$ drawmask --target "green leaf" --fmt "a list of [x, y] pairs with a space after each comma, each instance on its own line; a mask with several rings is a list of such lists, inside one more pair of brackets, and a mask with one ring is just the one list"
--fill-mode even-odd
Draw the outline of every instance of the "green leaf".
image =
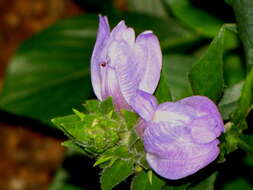
[[189, 0], [165, 0], [165, 1], [169, 6], [175, 16], [185, 24], [190, 27], [194, 29], [201, 34], [207, 37], [214, 37], [217, 33], [222, 24], [220, 20], [213, 16], [207, 13], [206, 11], [202, 10], [196, 8], [191, 5]]
[[131, 185], [131, 190], [160, 190], [166, 183], [166, 181], [157, 177], [153, 172], [152, 177], [152, 185], [150, 182], [148, 178], [148, 173], [146, 171], [142, 171], [138, 173], [137, 173], [135, 177], [133, 179]]
[[199, 60], [192, 68], [189, 74], [189, 77], [194, 94], [207, 96], [211, 99], [215, 101], [219, 101], [218, 100], [222, 94], [224, 86], [223, 73], [223, 54], [224, 42], [225, 32], [227, 29], [231, 30], [236, 26], [232, 25], [224, 25], [211, 43], [208, 49], [204, 54]]
[[244, 82], [245, 81], [242, 81], [225, 89], [224, 92], [223, 96], [218, 105], [219, 106], [219, 110], [222, 115], [223, 119], [226, 120], [230, 119], [231, 114], [236, 110], [239, 98], [240, 98], [242, 89]]
[[190, 186], [188, 189], [189, 190], [214, 190], [215, 181], [217, 177], [217, 172], [214, 173], [208, 177], [204, 179], [198, 183]]
[[242, 90], [240, 98], [237, 105], [237, 108], [232, 116], [233, 122], [237, 125], [239, 125], [247, 116], [251, 108], [252, 104], [253, 94], [252, 96], [253, 86], [253, 70], [252, 68], [250, 72], [247, 76], [244, 84]]
[[127, 110], [121, 110], [121, 113], [125, 121], [126, 125], [128, 129], [128, 130], [132, 130], [135, 126], [139, 118], [137, 114], [135, 112]]
[[227, 122], [225, 125], [226, 132], [222, 134], [221, 138], [220, 136], [221, 141], [220, 148], [221, 152], [219, 158], [219, 162], [224, 162], [225, 160], [225, 156], [234, 151], [238, 149], [239, 146], [241, 146], [243, 141], [240, 138], [241, 135], [244, 130], [247, 129], [247, 122], [244, 120], [243, 119], [240, 123], [240, 125], [235, 125], [235, 124], [231, 122]]
[[100, 108], [99, 112], [101, 112], [103, 114], [108, 114], [112, 111], [114, 111], [114, 107], [112, 97], [110, 97], [108, 98], [102, 102], [101, 102], [100, 106], [99, 110]]
[[102, 190], [110, 190], [117, 185], [123, 181], [130, 176], [133, 172], [133, 161], [131, 160], [123, 160], [119, 159], [115, 161], [113, 165], [104, 169], [101, 175], [100, 181]]
[[73, 153], [79, 153], [83, 154], [87, 156], [91, 156], [89, 154], [89, 152], [88, 152], [82, 147], [71, 140], [66, 140], [68, 141], [64, 141], [64, 142], [60, 144], [63, 146], [69, 148], [75, 152]]
[[[171, 101], [172, 100], [171, 95], [169, 84], [166, 79], [166, 74], [164, 74], [165, 70], [166, 69], [162, 69], [162, 70], [159, 83], [157, 88], [155, 92], [155, 96], [156, 96], [158, 102], [161, 103], [168, 101]], [[164, 68], [164, 63], [163, 66]]]
[[167, 14], [162, 2], [162, 0], [127, 0], [127, 6], [130, 11], [132, 11], [144, 13], [152, 15], [159, 17], [167, 17]]
[[[192, 92], [189, 81], [187, 76], [189, 71], [190, 70], [195, 59], [192, 57], [181, 55], [169, 55], [164, 57], [162, 75], [164, 81], [158, 86], [158, 90], [163, 88], [168, 91], [169, 94], [170, 92], [171, 97], [164, 97], [163, 101], [164, 100], [168, 100], [172, 99], [174, 101], [192, 95]], [[161, 99], [158, 94], [158, 97], [161, 101]]]
[[100, 108], [101, 103], [99, 101], [95, 100], [87, 100], [83, 105], [85, 108], [87, 112], [88, 110], [88, 113], [97, 113]]
[[241, 58], [237, 55], [232, 54], [232, 55], [225, 56], [224, 61], [224, 80], [226, 85], [230, 86], [235, 84], [245, 79], [245, 70], [244, 65], [242, 62]]
[[251, 0], [227, 0], [229, 3], [233, 8], [236, 18], [239, 30], [239, 35], [242, 40], [244, 46], [246, 57], [246, 61], [249, 66], [251, 66], [253, 63], [253, 1]]
[[12, 59], [10, 65], [7, 70], [3, 91], [0, 98], [0, 107], [9, 112], [34, 118], [49, 124], [49, 119], [61, 115], [65, 115], [70, 113], [72, 107], [78, 107], [81, 101], [91, 97], [90, 68], [90, 58], [96, 35], [98, 23], [98, 16], [85, 15], [84, 17], [76, 17], [63, 20], [42, 32], [34, 36], [23, 43]]
[[122, 16], [128, 26], [130, 26], [134, 28], [137, 34], [142, 32], [145, 30], [151, 30], [157, 35], [160, 42], [161, 48], [164, 49], [168, 48], [173, 49], [180, 47], [199, 40], [200, 36], [194, 32], [185, 27], [184, 27], [177, 22], [171, 19], [163, 19], [151, 16], [134, 13], [128, 14], [130, 13], [123, 13]]

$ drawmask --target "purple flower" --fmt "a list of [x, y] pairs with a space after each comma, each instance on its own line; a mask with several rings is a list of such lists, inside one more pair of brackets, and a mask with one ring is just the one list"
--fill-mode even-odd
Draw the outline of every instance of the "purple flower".
[[143, 139], [146, 152], [146, 158], [151, 168], [160, 175], [168, 179], [179, 179], [185, 177], [194, 173], [206, 166], [217, 158], [219, 151], [217, 138], [224, 130], [224, 126], [222, 118], [215, 104], [209, 99], [203, 96], [194, 96], [188, 97], [176, 102], [168, 102], [158, 105], [158, 104], [154, 96], [142, 91], [138, 91], [131, 101], [131, 104], [133, 108], [143, 119], [137, 130]]
[[162, 56], [161, 51], [157, 37], [150, 31], [146, 31], [142, 33], [135, 39], [135, 33], [133, 29], [126, 26], [124, 21], [119, 22], [117, 26], [110, 32], [110, 28], [107, 17], [99, 15], [99, 20], [100, 19], [97, 37], [91, 60], [91, 78], [94, 91], [99, 100], [103, 100], [112, 95], [112, 97], [117, 110], [123, 109], [132, 109], [129, 105], [130, 100], [135, 93], [137, 89], [139, 89], [152, 94], [155, 90], [159, 80], [162, 63]]

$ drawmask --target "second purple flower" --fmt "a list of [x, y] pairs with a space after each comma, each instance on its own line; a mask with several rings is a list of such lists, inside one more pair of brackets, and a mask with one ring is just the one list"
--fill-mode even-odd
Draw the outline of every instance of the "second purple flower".
[[146, 152], [146, 158], [151, 168], [160, 175], [168, 179], [179, 179], [191, 175], [209, 164], [216, 159], [220, 151], [218, 146], [219, 142], [217, 138], [224, 130], [224, 125], [220, 114], [215, 104], [209, 99], [203, 96], [194, 96], [188, 97], [176, 102], [168, 102], [158, 105], [155, 97], [143, 91], [138, 91], [131, 101], [131, 104], [133, 108], [143, 119], [137, 128], [137, 131], [143, 140]]
[[117, 26], [110, 32], [110, 28], [107, 17], [103, 16], [99, 16], [100, 20], [96, 43], [93, 52], [91, 62], [91, 78], [94, 91], [99, 100], [103, 100], [112, 95], [112, 98], [117, 110], [124, 109], [131, 109], [129, 104], [130, 100], [135, 94], [138, 89], [142, 90], [151, 94], [153, 94], [159, 81], [162, 64], [162, 56], [158, 38], [150, 31], [146, 31], [142, 33], [135, 39], [135, 33], [133, 29], [126, 26], [124, 21], [119, 22]]

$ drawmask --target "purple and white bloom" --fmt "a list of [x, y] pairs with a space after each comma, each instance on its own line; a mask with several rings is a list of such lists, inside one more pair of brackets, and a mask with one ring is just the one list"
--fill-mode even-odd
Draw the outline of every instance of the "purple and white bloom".
[[138, 91], [131, 101], [131, 105], [133, 108], [144, 120], [138, 128], [137, 130], [143, 139], [146, 152], [146, 158], [151, 168], [161, 176], [168, 179], [179, 179], [191, 175], [209, 164], [216, 159], [220, 151], [218, 146], [219, 142], [217, 138], [224, 130], [224, 126], [222, 118], [216, 106], [209, 98], [202, 96], [194, 96], [188, 97], [176, 102], [168, 102], [158, 105], [155, 97], [143, 91]]
[[111, 96], [115, 105], [117, 110], [123, 109], [131, 109], [129, 104], [131, 97], [136, 94], [137, 89], [153, 94], [159, 81], [162, 62], [162, 56], [158, 38], [150, 31], [145, 31], [135, 38], [135, 33], [133, 29], [126, 26], [124, 21], [119, 22], [115, 28], [110, 33], [110, 28], [107, 17], [99, 15], [99, 27], [96, 41], [91, 60], [91, 79], [93, 88], [96, 95], [99, 100], [103, 100]]

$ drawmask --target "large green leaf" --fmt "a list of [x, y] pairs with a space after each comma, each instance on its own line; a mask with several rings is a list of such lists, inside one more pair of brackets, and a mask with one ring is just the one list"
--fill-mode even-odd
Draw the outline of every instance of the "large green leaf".
[[115, 161], [112, 166], [106, 167], [103, 171], [100, 178], [101, 186], [102, 190], [110, 190], [121, 182], [123, 181], [133, 173], [133, 161], [131, 160], [125, 160], [119, 159]]
[[235, 14], [239, 30], [239, 34], [242, 40], [244, 46], [246, 57], [246, 61], [248, 65], [252, 65], [253, 63], [253, 1], [251, 0], [227, 0], [232, 7], [233, 7]]
[[159, 190], [166, 184], [165, 180], [163, 180], [159, 178], [154, 174], [152, 174], [152, 185], [150, 181], [149, 182], [148, 173], [145, 171], [141, 171], [140, 173], [136, 174], [136, 175], [133, 179], [132, 183], [131, 184], [131, 190]]
[[224, 25], [211, 43], [207, 51], [202, 56], [199, 60], [193, 67], [190, 72], [189, 77], [194, 94], [202, 95], [207, 96], [211, 99], [215, 101], [219, 101], [218, 100], [222, 94], [224, 86], [223, 75], [223, 54], [224, 42], [225, 34], [227, 29], [232, 30], [234, 30], [235, 26], [233, 25]]
[[230, 119], [231, 114], [236, 110], [239, 98], [240, 98], [242, 89], [244, 82], [242, 81], [225, 89], [224, 92], [223, 96], [218, 105], [219, 106], [219, 110], [221, 113], [224, 120], [226, 120]]
[[131, 11], [139, 12], [157, 16], [160, 17], [166, 17], [167, 15], [166, 11], [163, 5], [162, 0], [126, 0], [128, 9]]
[[122, 18], [126, 21], [127, 25], [133, 27], [136, 31], [138, 33], [142, 32], [145, 30], [151, 30], [158, 36], [160, 43], [162, 49], [169, 48], [171, 49], [179, 47], [196, 41], [200, 39], [200, 36], [194, 32], [184, 27], [177, 22], [171, 19], [162, 19], [158, 17], [156, 17], [145, 15], [134, 13], [128, 14], [130, 13], [124, 13], [123, 15], [122, 13]]
[[252, 68], [250, 72], [247, 76], [244, 84], [242, 90], [240, 98], [238, 101], [237, 107], [233, 115], [233, 122], [237, 125], [239, 125], [247, 116], [252, 107], [253, 95], [253, 70]]
[[233, 54], [231, 54], [224, 57], [224, 81], [226, 85], [230, 86], [235, 84], [245, 79], [245, 68], [241, 58], [240, 57], [240, 56]]
[[164, 74], [164, 69], [162, 69], [162, 74], [161, 74], [159, 83], [155, 93], [155, 95], [159, 103], [164, 103], [162, 102], [170, 101], [172, 100], [171, 96], [170, 87], [168, 81], [167, 79], [166, 81], [166, 74]]
[[207, 13], [206, 11], [202, 10], [196, 8], [191, 5], [189, 0], [166, 0], [164, 1], [168, 4], [171, 9], [173, 14], [186, 25], [194, 29], [201, 34], [206, 36], [208, 37], [212, 37], [216, 35], [219, 30], [220, 26], [221, 28], [222, 23], [220, 20], [213, 16]]
[[[84, 15], [63, 20], [42, 32], [24, 42], [15, 54], [7, 71], [3, 90], [0, 99], [0, 108], [12, 113], [30, 117], [48, 123], [49, 119], [61, 115], [68, 115], [73, 107], [78, 107], [81, 103], [92, 95], [90, 79], [90, 59], [95, 40], [98, 23], [98, 17], [91, 15]], [[138, 33], [148, 29], [153, 30], [158, 36], [163, 47], [173, 47], [177, 44], [184, 43], [190, 40], [196, 39], [196, 36], [176, 23], [153, 17], [136, 14], [124, 14], [122, 15], [128, 25], [134, 27]], [[109, 22], [116, 24], [121, 18], [112, 18]]]
[[[179, 55], [170, 55], [164, 56], [162, 75], [162, 83], [159, 84], [156, 94], [157, 95], [159, 100], [168, 100], [172, 99], [173, 101], [192, 95], [192, 92], [188, 78], [188, 73], [190, 70], [195, 60], [195, 58], [189, 56], [181, 55], [177, 54]], [[167, 93], [167, 98], [161, 96]], [[169, 97], [169, 92], [170, 94], [171, 97]]]
[[60, 115], [64, 115], [71, 112], [71, 108], [80, 105], [81, 102], [91, 96], [91, 86], [89, 72], [91, 54], [95, 39], [98, 22], [97, 16], [87, 16], [73, 18], [64, 20], [24, 42], [15, 54], [7, 71], [3, 91], [0, 100], [0, 104], [1, 108], [12, 113], [28, 116], [42, 121], [48, 123], [49, 119]]

